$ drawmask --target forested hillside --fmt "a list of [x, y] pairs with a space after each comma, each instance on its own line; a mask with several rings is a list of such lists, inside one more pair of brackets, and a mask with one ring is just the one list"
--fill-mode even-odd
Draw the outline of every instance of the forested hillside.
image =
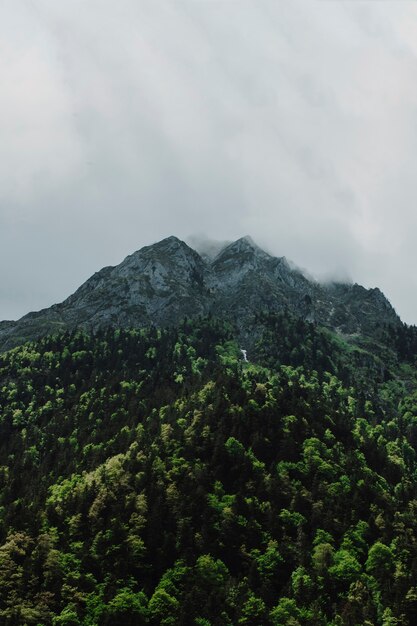
[[1, 468], [0, 624], [59, 625], [260, 625], [413, 625], [417, 619], [417, 412], [416, 373], [412, 362], [413, 332], [384, 329], [385, 343], [370, 350], [345, 343], [330, 333], [288, 316], [265, 315], [257, 324], [260, 334], [256, 352], [244, 363], [233, 327], [207, 317], [185, 322], [175, 329], [107, 330], [91, 336], [78, 331], [55, 336], [11, 350], [0, 358]]

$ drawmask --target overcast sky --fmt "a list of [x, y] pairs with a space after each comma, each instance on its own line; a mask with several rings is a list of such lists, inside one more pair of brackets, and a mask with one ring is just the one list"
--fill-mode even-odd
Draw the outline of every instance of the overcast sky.
[[182, 239], [198, 234], [225, 241], [248, 234], [274, 254], [284, 255], [316, 276], [347, 277], [368, 287], [380, 286], [405, 321], [417, 324], [417, 3], [399, 0], [59, 0], [3, 0], [0, 10], [0, 319], [11, 319], [62, 300], [102, 266], [117, 264], [129, 253], [173, 233]]

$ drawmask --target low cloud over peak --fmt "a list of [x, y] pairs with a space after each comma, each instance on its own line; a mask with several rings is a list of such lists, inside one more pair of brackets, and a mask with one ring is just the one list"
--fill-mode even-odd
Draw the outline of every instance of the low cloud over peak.
[[122, 1], [116, 4], [107, 0], [17, 3], [8, 0], [2, 5], [0, 72], [4, 86], [0, 118], [2, 171], [0, 175], [0, 318], [15, 317], [64, 298], [90, 274], [104, 265], [114, 264], [130, 252], [175, 232], [183, 239], [198, 231], [220, 241], [233, 241], [248, 232], [261, 247], [277, 256], [286, 256], [316, 276], [348, 274], [355, 282], [381, 287], [406, 321], [417, 322], [417, 281], [407, 269], [417, 263], [414, 241], [417, 217], [413, 205], [417, 183], [413, 165], [417, 139], [415, 117], [417, 102], [417, 5], [407, 2], [278, 2], [271, 0], [224, 2]]

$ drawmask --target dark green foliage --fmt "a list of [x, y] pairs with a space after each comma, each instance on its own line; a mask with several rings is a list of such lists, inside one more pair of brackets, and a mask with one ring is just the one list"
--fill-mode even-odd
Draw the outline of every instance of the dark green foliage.
[[381, 344], [358, 345], [288, 316], [261, 316], [257, 323], [256, 364], [242, 362], [236, 330], [212, 319], [187, 320], [177, 329], [132, 331], [108, 330], [92, 337], [80, 332], [48, 338], [13, 350], [0, 356], [0, 623], [8, 625], [198, 625], [202, 626], [253, 625], [413, 625], [417, 619], [417, 397], [411, 353], [414, 337], [411, 329], [399, 337], [382, 328]]

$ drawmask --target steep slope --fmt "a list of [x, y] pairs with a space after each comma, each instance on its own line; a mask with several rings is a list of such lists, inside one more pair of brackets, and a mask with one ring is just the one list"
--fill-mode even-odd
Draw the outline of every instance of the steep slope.
[[[261, 341], [270, 366], [243, 362], [233, 328], [212, 318], [189, 320], [175, 328], [122, 331], [109, 328], [92, 336], [78, 331], [47, 338], [0, 355], [0, 624], [8, 626], [169, 626], [366, 626], [415, 626], [417, 617], [417, 505], [417, 395], [407, 393], [402, 380], [379, 381], [378, 372], [365, 365], [359, 377], [352, 349], [332, 334], [288, 314], [270, 317], [270, 335]], [[276, 345], [281, 341], [284, 352], [276, 359]]]
[[106, 326], [129, 327], [143, 327], [152, 323], [161, 326], [176, 324], [182, 319], [208, 313], [236, 321], [243, 333], [250, 337], [253, 331], [253, 318], [261, 311], [288, 311], [302, 318], [348, 335], [358, 334], [374, 336], [376, 327], [389, 324], [398, 326], [402, 324], [392, 307], [378, 289], [367, 290], [357, 285], [334, 284], [323, 285], [308, 279], [298, 270], [291, 267], [284, 257], [276, 258], [263, 251], [248, 237], [242, 238], [222, 249], [214, 259], [201, 255], [174, 236], [153, 245], [145, 247], [129, 256], [118, 266], [104, 268], [89, 279], [72, 295], [63, 302], [38, 312], [28, 314], [16, 322], [4, 322], [0, 324], [0, 349], [4, 350], [27, 341], [61, 330], [84, 329], [94, 331]]
[[77, 328], [94, 331], [101, 327], [113, 325], [119, 327], [140, 327], [155, 324], [169, 325], [187, 315], [194, 316], [205, 311], [206, 305], [206, 290], [204, 284], [206, 268], [205, 263], [197, 253], [175, 237], [170, 237], [154, 245], [145, 247], [129, 256], [116, 267], [105, 267], [90, 278], [73, 294], [63, 302], [38, 312], [28, 314], [16, 322], [5, 323], [0, 330], [0, 346], [5, 349], [29, 340], [61, 330], [70, 330]]
[[119, 266], [112, 268], [106, 268], [94, 276], [61, 305], [61, 313], [66, 322], [72, 327], [82, 325], [94, 331], [102, 325], [129, 326], [140, 326], [152, 323], [167, 325], [187, 315], [197, 315], [205, 310], [205, 291], [204, 280], [206, 267], [201, 257], [184, 243], [173, 236], [152, 246], [148, 246], [129, 256]]

